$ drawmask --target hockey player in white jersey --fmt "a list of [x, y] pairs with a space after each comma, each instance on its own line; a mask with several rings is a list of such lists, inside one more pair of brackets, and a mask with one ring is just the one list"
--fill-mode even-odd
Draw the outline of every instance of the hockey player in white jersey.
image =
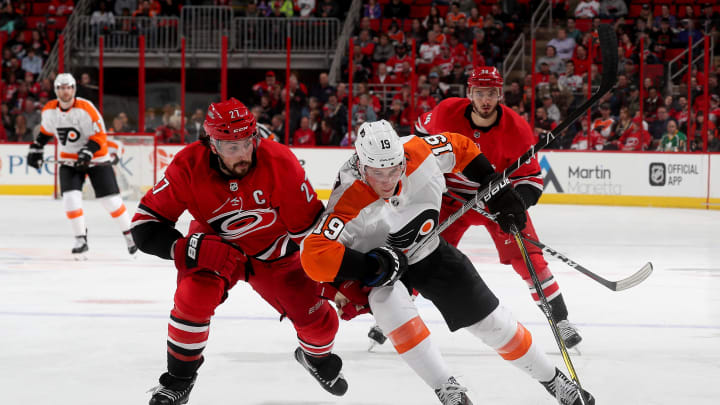
[[104, 123], [98, 111], [90, 101], [76, 96], [76, 82], [71, 74], [63, 73], [56, 76], [54, 87], [57, 99], [50, 101], [43, 107], [40, 131], [35, 141], [31, 144], [27, 158], [28, 165], [39, 170], [44, 161], [43, 149], [53, 136], [57, 138], [59, 153], [59, 183], [66, 215], [70, 221], [75, 238], [75, 244], [71, 252], [76, 259], [85, 259], [88, 248], [86, 223], [82, 207], [82, 188], [86, 177], [89, 177], [96, 196], [102, 205], [114, 219], [122, 231], [129, 253], [134, 254], [137, 250], [130, 231], [130, 217], [120, 196], [116, 178], [112, 168]]
[[[438, 308], [452, 332], [463, 328], [494, 349], [505, 359], [538, 381], [563, 405], [580, 405], [580, 390], [549, 359], [533, 340], [531, 334], [500, 302], [484, 282], [467, 257], [439, 236], [420, 248], [416, 248], [437, 227], [442, 194], [445, 189], [444, 173], [460, 172], [477, 183], [487, 185], [491, 180], [497, 186], [486, 202], [504, 230], [514, 225], [521, 229], [525, 226], [525, 209], [520, 197], [506, 179], [498, 178], [490, 163], [470, 139], [459, 134], [445, 133], [420, 138], [413, 136], [400, 139], [387, 120], [363, 124], [359, 129], [355, 155], [341, 168], [326, 210], [314, 230], [302, 243], [301, 258], [304, 269], [313, 279], [330, 283], [340, 291], [334, 298], [341, 300], [362, 295], [345, 286], [361, 284], [371, 287], [368, 298], [369, 306], [377, 322], [402, 358], [435, 391], [442, 404], [471, 404], [465, 389], [450, 372], [409, 294], [410, 289], [415, 289]], [[585, 404], [594, 404], [594, 397], [584, 390]]]

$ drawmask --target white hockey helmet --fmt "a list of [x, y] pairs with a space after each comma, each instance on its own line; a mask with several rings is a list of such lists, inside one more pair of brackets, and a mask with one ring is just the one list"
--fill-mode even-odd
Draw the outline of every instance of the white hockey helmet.
[[72, 75], [68, 73], [61, 73], [56, 76], [54, 83], [54, 88], [57, 97], [57, 91], [60, 86], [65, 85], [73, 87], [73, 89], [77, 89], [76, 81]]
[[377, 168], [383, 168], [403, 165], [405, 161], [404, 147], [398, 135], [390, 123], [386, 119], [373, 122], [365, 122], [359, 127], [355, 147], [358, 158], [358, 162], [362, 166]]

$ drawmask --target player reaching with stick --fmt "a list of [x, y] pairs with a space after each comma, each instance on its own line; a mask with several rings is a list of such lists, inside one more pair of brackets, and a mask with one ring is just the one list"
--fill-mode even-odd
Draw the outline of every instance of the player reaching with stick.
[[[363, 124], [359, 129], [355, 155], [341, 168], [325, 212], [312, 232], [304, 239], [301, 247], [303, 267], [312, 279], [330, 283], [339, 289], [334, 298], [342, 310], [351, 309], [348, 317], [365, 311], [368, 304], [378, 324], [385, 331], [399, 355], [435, 392], [442, 404], [471, 404], [465, 389], [451, 374], [408, 292], [413, 288], [438, 308], [451, 331], [465, 329], [494, 349], [503, 357], [538, 381], [563, 405], [582, 404], [578, 389], [548, 358], [535, 344], [529, 331], [503, 306], [484, 282], [468, 258], [441, 237], [432, 239], [417, 249], [437, 226], [442, 196], [445, 186], [444, 173], [461, 173], [476, 184], [494, 183], [486, 202], [504, 231], [516, 226], [521, 229], [525, 226], [525, 206], [522, 199], [506, 179], [499, 177], [475, 143], [463, 135], [446, 132], [421, 138], [412, 136], [401, 139], [386, 120]], [[585, 404], [594, 404], [593, 396], [584, 391]], [[372, 287], [368, 295], [361, 286]]]
[[[197, 370], [203, 362], [203, 351], [208, 340], [210, 321], [215, 310], [226, 298], [230, 289], [240, 280], [244, 280], [285, 318], [290, 319], [297, 333], [299, 346], [295, 351], [295, 358], [327, 391], [335, 395], [344, 395], [348, 386], [341, 372], [342, 364], [340, 357], [331, 352], [338, 327], [338, 318], [331, 305], [322, 298], [321, 285], [307, 277], [300, 264], [298, 245], [323, 211], [323, 204], [318, 199], [295, 155], [283, 144], [258, 138], [255, 118], [241, 102], [233, 98], [227, 101], [210, 104], [204, 123], [205, 136], [178, 152], [160, 181], [143, 197], [134, 218], [132, 231], [139, 248], [146, 253], [174, 261], [178, 273], [176, 290], [168, 328], [167, 351], [167, 371], [160, 378], [160, 384], [151, 396], [150, 405], [185, 404], [196, 380]], [[183, 236], [173, 225], [186, 209], [194, 218], [188, 236]]]
[[[495, 170], [502, 171], [513, 163], [535, 143], [534, 136], [527, 122], [510, 108], [501, 103], [503, 96], [503, 80], [496, 67], [476, 67], [468, 81], [467, 98], [449, 98], [443, 101], [432, 110], [419, 117], [415, 127], [420, 137], [447, 131], [462, 134], [478, 145]], [[498, 224], [471, 209], [441, 234], [452, 246], [457, 246], [467, 229], [474, 225], [485, 225], [496, 247], [501, 263], [510, 264], [528, 285], [533, 299], [538, 307], [540, 303], [530, 275], [512, 235], [502, 230]], [[568, 310], [558, 284], [543, 257], [542, 250], [534, 245], [528, 245], [528, 253], [552, 309], [552, 315], [567, 348], [575, 347], [582, 339], [575, 326], [568, 321]], [[536, 205], [543, 191], [543, 180], [537, 158], [533, 157], [530, 161], [514, 172], [510, 180], [526, 208]], [[446, 174], [446, 183], [449, 191], [467, 199], [477, 191], [478, 184], [459, 174]], [[444, 195], [440, 216], [441, 222], [463, 204]], [[520, 231], [527, 237], [538, 240], [533, 224], [528, 215], [527, 225]]]
[[137, 250], [130, 231], [130, 217], [122, 200], [114, 171], [110, 164], [110, 159], [104, 123], [98, 111], [90, 101], [76, 96], [76, 82], [71, 74], [61, 73], [55, 78], [54, 87], [57, 99], [48, 102], [42, 109], [40, 133], [30, 147], [27, 157], [28, 165], [39, 170], [44, 162], [43, 149], [53, 136], [57, 138], [60, 164], [59, 169], [59, 177], [60, 189], [66, 214], [70, 221], [75, 238], [75, 244], [71, 252], [76, 260], [85, 259], [88, 248], [86, 223], [82, 207], [82, 189], [86, 176], [90, 179], [96, 198], [120, 226], [130, 254], [134, 254]]

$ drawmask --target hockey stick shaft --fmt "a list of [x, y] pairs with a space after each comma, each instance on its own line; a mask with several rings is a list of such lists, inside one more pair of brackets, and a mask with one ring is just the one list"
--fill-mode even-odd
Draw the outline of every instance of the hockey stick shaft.
[[581, 404], [585, 405], [586, 403], [582, 387], [564, 342], [560, 335], [560, 333], [552, 315], [551, 308], [543, 291], [542, 286], [530, 259], [526, 248], [520, 233], [514, 225], [512, 225], [512, 234], [521, 253], [530, 275], [535, 289], [540, 301], [540, 306], [549, 324], [571, 379], [573, 380], [577, 387]]
[[407, 255], [410, 256], [438, 238], [440, 234], [459, 218], [481, 201], [487, 200], [499, 190], [509, 176], [548, 145], [579, 118], [586, 113], [589, 108], [612, 89], [617, 80], [617, 39], [614, 31], [608, 24], [601, 24], [598, 29], [599, 40], [602, 53], [603, 67], [600, 87], [597, 92], [576, 109], [570, 113], [568, 117], [558, 125], [554, 131], [548, 132], [547, 136], [534, 145], [512, 164], [502, 171], [502, 177], [499, 181], [490, 183], [485, 189], [479, 190], [477, 194], [451, 215], [411, 250]]
[[[74, 165], [75, 161], [71, 160], [56, 160], [50, 159], [45, 161], [42, 163], [49, 164], [55, 164]], [[90, 162], [89, 167], [104, 166], [112, 166], [114, 162], [110, 161], [104, 161], [102, 162]]]
[[[521, 235], [523, 240], [539, 248], [545, 253], [560, 260], [570, 267], [576, 270], [609, 289], [613, 291], [621, 291], [636, 286], [649, 277], [653, 270], [652, 263], [648, 262], [639, 270], [632, 275], [621, 280], [615, 281], [608, 280], [602, 277], [588, 269], [554, 249], [537, 240]], [[495, 216], [477, 206], [472, 208], [490, 221], [497, 223]], [[464, 203], [463, 199], [447, 191], [444, 195], [460, 203]]]

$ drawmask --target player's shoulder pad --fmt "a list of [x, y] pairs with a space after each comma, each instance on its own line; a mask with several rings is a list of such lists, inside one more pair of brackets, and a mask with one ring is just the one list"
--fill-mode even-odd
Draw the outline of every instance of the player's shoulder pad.
[[44, 106], [43, 105], [42, 112], [44, 112], [47, 110], [52, 110], [56, 108], [57, 108], [58, 102], [57, 98], [56, 100], [52, 100], [48, 101]]

